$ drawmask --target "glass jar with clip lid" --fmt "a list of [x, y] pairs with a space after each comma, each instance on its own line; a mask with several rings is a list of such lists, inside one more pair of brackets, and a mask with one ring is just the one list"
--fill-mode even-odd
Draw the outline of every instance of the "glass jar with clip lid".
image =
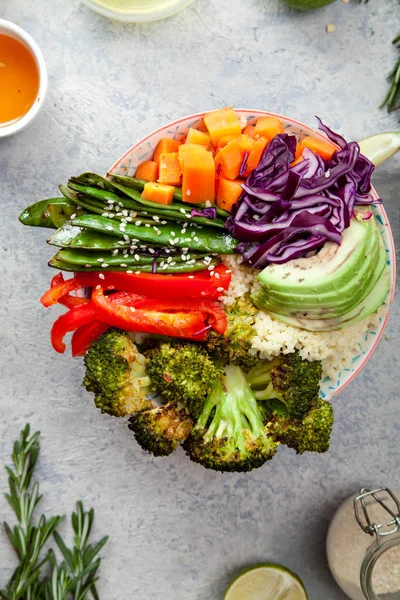
[[389, 488], [383, 487], [372, 490], [363, 489], [356, 497], [349, 498], [340, 506], [331, 523], [327, 539], [327, 552], [330, 569], [338, 584], [351, 600], [400, 600], [400, 493], [392, 492]]

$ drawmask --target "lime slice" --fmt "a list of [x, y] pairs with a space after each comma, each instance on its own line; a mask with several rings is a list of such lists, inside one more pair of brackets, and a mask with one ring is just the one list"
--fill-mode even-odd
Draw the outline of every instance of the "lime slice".
[[245, 571], [236, 578], [227, 590], [223, 600], [307, 600], [307, 595], [301, 580], [293, 573], [281, 565], [269, 563], [255, 566]]
[[400, 132], [385, 132], [387, 133], [378, 134], [364, 139], [359, 142], [361, 153], [368, 158], [377, 166], [384, 162], [400, 150]]

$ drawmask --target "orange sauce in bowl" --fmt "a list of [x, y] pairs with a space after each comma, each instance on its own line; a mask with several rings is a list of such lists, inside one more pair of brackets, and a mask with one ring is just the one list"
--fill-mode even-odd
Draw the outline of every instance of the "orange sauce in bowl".
[[21, 42], [7, 35], [0, 34], [0, 127], [11, 124], [24, 116], [29, 110], [36, 100], [39, 87], [39, 71], [34, 57], [28, 48]]

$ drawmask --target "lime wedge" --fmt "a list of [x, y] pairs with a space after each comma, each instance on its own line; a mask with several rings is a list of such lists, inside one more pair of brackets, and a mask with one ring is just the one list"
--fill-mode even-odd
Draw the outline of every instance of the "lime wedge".
[[361, 153], [369, 159], [376, 167], [391, 157], [400, 150], [400, 132], [385, 132], [387, 133], [378, 134], [364, 139], [359, 142]]
[[268, 563], [254, 566], [245, 571], [236, 578], [227, 589], [224, 600], [307, 600], [307, 595], [301, 580], [293, 573], [281, 565], [277, 564]]

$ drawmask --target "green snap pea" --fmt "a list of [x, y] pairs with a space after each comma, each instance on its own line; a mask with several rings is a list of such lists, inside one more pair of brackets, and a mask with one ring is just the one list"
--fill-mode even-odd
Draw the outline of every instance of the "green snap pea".
[[[111, 173], [109, 173], [116, 181], [127, 187], [132, 188], [136, 190], [143, 191], [144, 187], [147, 182], [143, 180], [137, 179], [134, 177], [123, 176]], [[193, 208], [195, 207], [201, 209], [206, 207], [205, 203], [196, 204], [195, 206], [189, 203], [183, 202], [182, 189], [175, 186], [174, 199], [175, 201], [182, 204], [185, 208]], [[229, 217], [230, 213], [218, 207], [215, 207], [219, 216], [225, 218], [225, 219]]]
[[39, 201], [29, 206], [20, 214], [19, 219], [21, 223], [27, 226], [32, 226], [50, 228], [56, 228], [60, 226], [69, 219], [70, 215], [76, 213], [76, 207], [65, 198], [61, 198], [57, 197]]
[[[99, 270], [109, 267], [121, 266], [126, 268], [138, 265], [152, 265], [155, 259], [161, 268], [166, 264], [171, 264], [173, 267], [177, 263], [191, 262], [187, 270], [190, 271], [190, 265], [196, 263], [205, 256], [188, 252], [187, 255], [179, 254], [160, 256], [148, 254], [143, 254], [142, 250], [135, 250], [133, 254], [129, 253], [124, 254], [122, 251], [118, 254], [107, 252], [87, 251], [79, 249], [62, 249], [57, 254], [57, 260], [79, 266], [90, 267], [95, 267]], [[206, 264], [203, 260], [203, 268], [207, 267], [209, 262]], [[185, 257], [184, 261], [182, 256]]]
[[114, 236], [104, 234], [91, 230], [73, 226], [69, 223], [66, 223], [54, 233], [47, 241], [51, 245], [62, 248], [77, 248], [89, 250], [111, 250], [127, 248], [131, 247], [131, 242], [119, 239]]
[[156, 244], [178, 248], [188, 248], [194, 251], [224, 254], [232, 254], [238, 242], [227, 233], [210, 228], [193, 225], [188, 225], [182, 234], [182, 224], [176, 223], [169, 223], [164, 225], [157, 223], [152, 226], [128, 224], [122, 225], [115, 220], [95, 215], [86, 214], [71, 221], [73, 225], [87, 228], [123, 238], [125, 236], [132, 238], [151, 245]]
[[[120, 271], [124, 272], [128, 271], [139, 272], [152, 272], [153, 264], [141, 264], [129, 267], [111, 266], [107, 268], [91, 267], [87, 267], [65, 262], [59, 259], [57, 254], [48, 262], [49, 266], [63, 271], [84, 272], [111, 272]], [[197, 260], [194, 264], [188, 265], [184, 262], [172, 264], [164, 263], [164, 267], [161, 267], [161, 259], [157, 261], [157, 272], [165, 274], [172, 273], [180, 273], [200, 271], [206, 269], [203, 260]], [[211, 264], [215, 265], [218, 264], [218, 260], [213, 260]]]
[[[112, 183], [100, 176], [93, 173], [84, 173], [78, 177], [70, 179], [68, 185], [71, 189], [79, 191], [84, 194], [87, 194], [96, 199], [104, 198], [104, 202], [108, 201], [111, 190], [119, 197], [119, 204], [124, 206], [124, 208], [130, 208], [140, 212], [145, 209], [151, 214], [159, 215], [161, 219], [166, 219], [195, 222], [199, 224], [221, 228], [225, 227], [225, 218], [210, 219], [206, 217], [191, 216], [192, 205], [180, 202], [175, 202], [170, 205], [165, 206], [143, 199], [140, 192], [137, 188], [132, 187], [118, 183], [120, 178], [124, 182], [133, 178], [118, 176], [112, 176], [118, 181]], [[87, 182], [100, 188], [89, 192], [90, 186], [85, 185]], [[140, 187], [143, 191], [144, 185]], [[132, 200], [137, 204], [132, 204]]]

